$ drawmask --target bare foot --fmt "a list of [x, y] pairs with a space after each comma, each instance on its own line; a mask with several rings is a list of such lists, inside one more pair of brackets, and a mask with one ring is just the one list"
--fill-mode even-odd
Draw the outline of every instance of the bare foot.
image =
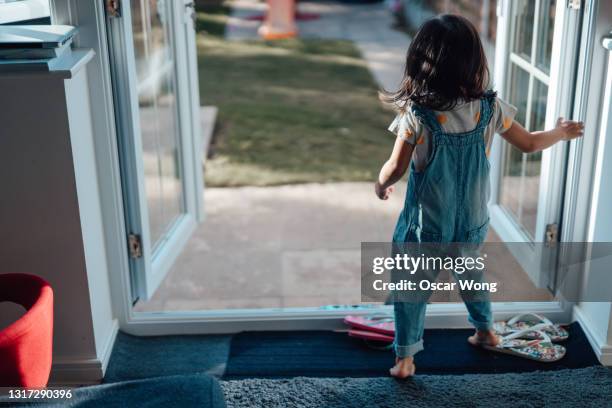
[[389, 370], [391, 376], [401, 379], [403, 379], [414, 375], [416, 368], [413, 362], [414, 361], [413, 357], [408, 357], [401, 359], [396, 357], [396, 365]]
[[495, 346], [500, 343], [500, 338], [496, 335], [494, 331], [492, 330], [481, 331], [477, 330], [475, 334], [467, 338], [469, 343], [475, 346], [486, 345], [491, 346]]

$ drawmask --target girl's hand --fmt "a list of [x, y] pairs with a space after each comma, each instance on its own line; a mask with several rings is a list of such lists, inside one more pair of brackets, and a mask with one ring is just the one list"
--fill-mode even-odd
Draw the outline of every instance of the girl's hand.
[[384, 190], [381, 185], [378, 181], [375, 184], [375, 192], [378, 198], [382, 200], [387, 200], [394, 189], [393, 186], [388, 187]]
[[563, 119], [565, 118], [559, 117], [556, 124], [556, 128], [560, 131], [562, 136], [562, 140], [571, 140], [575, 138], [583, 136], [584, 132], [584, 123], [568, 120]]

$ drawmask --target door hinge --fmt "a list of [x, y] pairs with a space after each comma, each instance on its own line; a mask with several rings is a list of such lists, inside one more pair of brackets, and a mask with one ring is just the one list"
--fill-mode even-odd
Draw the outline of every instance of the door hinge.
[[556, 223], [551, 223], [553, 224], [548, 224], [546, 225], [545, 236], [545, 243], [547, 247], [551, 247], [555, 245], [558, 240], [558, 224]]
[[121, 17], [121, 7], [120, 0], [104, 0], [105, 2], [105, 6], [106, 12], [108, 17], [111, 17], [116, 18]]
[[140, 235], [134, 234], [132, 233], [128, 235], [128, 244], [129, 254], [131, 258], [136, 259], [141, 258], [142, 256], [142, 244]]
[[576, 10], [580, 10], [581, 8], [581, 6], [582, 0], [568, 0], [567, 6], [569, 9]]

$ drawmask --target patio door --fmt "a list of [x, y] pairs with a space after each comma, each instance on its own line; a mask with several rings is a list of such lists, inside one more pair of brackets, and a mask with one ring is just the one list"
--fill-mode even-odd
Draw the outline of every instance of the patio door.
[[202, 183], [198, 118], [199, 101], [197, 77], [192, 65], [196, 63], [195, 36], [192, 17], [194, 2], [160, 0], [135, 0], [128, 2], [109, 2], [108, 19], [110, 37], [109, 46], [113, 68], [113, 81], [121, 160], [124, 201], [126, 210], [127, 240], [130, 257], [132, 300], [150, 298], [180, 253], [201, 218]]
[[[530, 131], [554, 128], [557, 116], [570, 117], [574, 91], [574, 74], [577, 61], [577, 46], [580, 11], [580, 2], [571, 8], [565, 0], [507, 0], [498, 2], [498, 44], [495, 80], [500, 96], [519, 109], [515, 119]], [[558, 144], [543, 152], [526, 154], [497, 138], [493, 152], [493, 182], [492, 225], [504, 242], [521, 242], [527, 244], [515, 246], [515, 255], [537, 287], [548, 287], [554, 290], [554, 277], [544, 275], [541, 271], [546, 270], [551, 271], [550, 262], [556, 262], [550, 251], [543, 251], [546, 245], [551, 246], [558, 238], [559, 223], [567, 162], [567, 143]]]

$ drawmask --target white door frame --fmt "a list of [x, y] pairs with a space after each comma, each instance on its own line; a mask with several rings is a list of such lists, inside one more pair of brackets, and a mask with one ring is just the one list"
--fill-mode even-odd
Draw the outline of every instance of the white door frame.
[[[330, 310], [315, 308], [203, 311], [189, 312], [135, 312], [132, 307], [129, 259], [125, 243], [126, 222], [124, 213], [123, 194], [119, 169], [119, 158], [114, 117], [114, 104], [110, 79], [109, 58], [103, 2], [83, 2], [75, 0], [53, 0], [55, 21], [77, 25], [82, 24], [87, 28], [81, 31], [80, 46], [94, 48], [97, 54], [96, 59], [90, 66], [97, 74], [89, 76], [96, 140], [96, 152], [100, 177], [99, 186], [103, 198], [102, 209], [105, 222], [105, 240], [114, 315], [119, 320], [121, 329], [126, 332], [137, 335], [229, 333], [247, 330], [280, 330], [329, 329], [342, 328], [342, 319], [347, 313], [360, 314], [369, 313], [368, 309], [357, 310], [349, 309]], [[526, 310], [545, 314], [554, 321], [567, 322], [571, 320], [571, 305], [566, 302], [527, 302], [523, 303], [493, 303], [496, 318], [502, 319]], [[426, 323], [428, 328], [439, 327], [468, 327], [467, 314], [462, 304], [433, 304], [428, 307]], [[392, 307], [382, 306], [381, 310], [390, 312]]]

